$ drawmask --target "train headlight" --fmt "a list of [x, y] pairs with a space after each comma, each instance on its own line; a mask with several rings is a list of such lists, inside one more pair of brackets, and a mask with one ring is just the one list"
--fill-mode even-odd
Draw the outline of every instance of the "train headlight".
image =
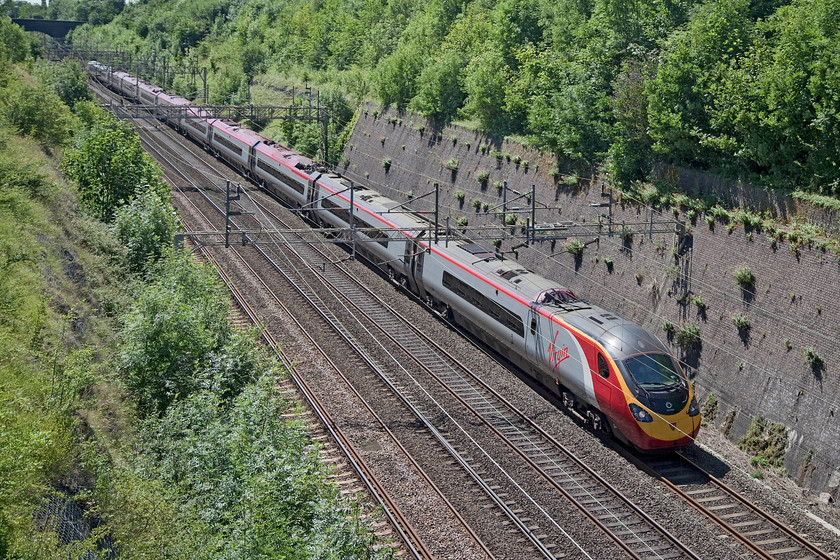
[[690, 417], [696, 416], [700, 413], [700, 409], [696, 400], [696, 396], [694, 397], [693, 397], [688, 410], [688, 413]]
[[652, 422], [653, 419], [650, 413], [649, 413], [641, 407], [634, 403], [628, 404], [631, 412], [637, 421], [644, 422]]

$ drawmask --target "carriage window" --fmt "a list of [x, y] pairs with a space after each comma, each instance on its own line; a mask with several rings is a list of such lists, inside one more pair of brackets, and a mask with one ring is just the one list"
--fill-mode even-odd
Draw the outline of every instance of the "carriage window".
[[598, 353], [598, 372], [601, 377], [605, 379], [609, 378], [610, 373], [608, 364], [602, 354]]
[[532, 318], [531, 321], [530, 330], [532, 335], [534, 335], [536, 330], [537, 320], [536, 318]]

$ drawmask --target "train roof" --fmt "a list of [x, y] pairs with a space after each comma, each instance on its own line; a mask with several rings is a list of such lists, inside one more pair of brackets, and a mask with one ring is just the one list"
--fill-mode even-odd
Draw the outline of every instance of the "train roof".
[[308, 174], [307, 170], [313, 168], [314, 164], [312, 160], [276, 142], [266, 139], [256, 146], [256, 150], [269, 158], [274, 160], [283, 165], [300, 170]]
[[391, 199], [374, 190], [368, 188], [361, 184], [353, 183], [348, 179], [338, 174], [329, 173], [322, 176], [318, 182], [330, 190], [342, 193], [340, 197], [349, 201], [349, 194], [348, 190], [353, 184], [354, 194], [354, 202], [367, 213], [378, 218], [396, 228], [410, 232], [412, 237], [417, 236], [420, 231], [429, 227], [429, 223], [414, 214], [402, 204]]
[[158, 95], [159, 100], [162, 100], [167, 103], [171, 105], [181, 106], [184, 105], [189, 105], [192, 103], [190, 101], [182, 97], [176, 95], [170, 94], [164, 91], [160, 91]]
[[443, 241], [434, 248], [470, 266], [498, 286], [531, 304], [535, 304], [544, 312], [600, 341], [612, 356], [621, 359], [643, 352], [669, 352], [660, 341], [640, 326], [618, 315], [580, 299], [568, 288], [553, 280], [540, 276], [514, 260], [506, 259], [492, 250], [468, 240], [450, 240], [448, 248]]
[[585, 332], [599, 341], [614, 358], [623, 359], [636, 354], [650, 352], [656, 352], [669, 353], [660, 340], [653, 336], [640, 326], [620, 316], [593, 305], [589, 310], [580, 310], [562, 315], [562, 319], [574, 327]]
[[265, 139], [251, 130], [241, 126], [233, 121], [225, 119], [216, 119], [208, 122], [210, 122], [212, 127], [233, 137], [249, 146], [253, 146]]

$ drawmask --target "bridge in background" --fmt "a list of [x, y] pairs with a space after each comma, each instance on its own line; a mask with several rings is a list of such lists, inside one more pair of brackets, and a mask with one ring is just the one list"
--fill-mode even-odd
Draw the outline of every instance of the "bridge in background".
[[25, 31], [36, 32], [40, 32], [59, 40], [63, 40], [69, 31], [80, 25], [87, 23], [82, 21], [71, 21], [15, 18], [12, 22], [21, 26]]

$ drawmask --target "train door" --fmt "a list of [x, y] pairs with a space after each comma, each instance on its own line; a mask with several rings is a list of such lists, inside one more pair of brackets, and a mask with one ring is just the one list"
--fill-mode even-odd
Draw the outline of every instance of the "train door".
[[412, 275], [414, 278], [417, 288], [417, 294], [421, 297], [425, 297], [426, 295], [424, 287], [423, 276], [424, 259], [426, 253], [424, 248], [419, 245], [418, 240], [423, 236], [425, 232], [421, 232], [418, 236], [412, 240]]
[[595, 346], [592, 353], [587, 352], [587, 357], [590, 361], [592, 371], [593, 387], [596, 398], [602, 410], [610, 407], [612, 402], [615, 400], [614, 395], [620, 388], [616, 376], [604, 354]]
[[528, 315], [528, 322], [526, 327], [525, 340], [527, 355], [531, 362], [535, 364], [545, 359], [546, 353], [546, 348], [545, 337], [543, 336], [541, 324], [541, 315], [537, 312], [537, 304], [531, 303]]
[[422, 277], [424, 262], [424, 253], [421, 249], [417, 240], [422, 235], [422, 231], [417, 238], [406, 237], [403, 259], [404, 272], [408, 280], [411, 291], [425, 297], [425, 291], [423, 287], [423, 281]]
[[248, 176], [255, 178], [257, 177], [256, 172], [256, 153], [255, 148], [256, 144], [249, 147], [248, 156]]
[[319, 206], [318, 200], [319, 198], [319, 186], [317, 182], [321, 175], [319, 173], [315, 178], [310, 181], [308, 187], [306, 197], [306, 204], [305, 206], [308, 210], [303, 214], [318, 223], [318, 214], [317, 210]]

